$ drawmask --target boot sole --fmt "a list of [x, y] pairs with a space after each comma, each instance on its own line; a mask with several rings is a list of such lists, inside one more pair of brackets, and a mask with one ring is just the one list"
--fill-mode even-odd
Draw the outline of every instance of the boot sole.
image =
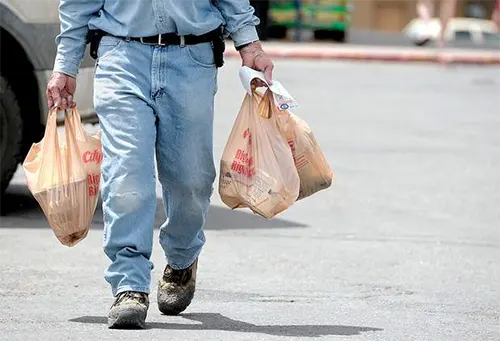
[[113, 318], [109, 317], [108, 320], [108, 329], [146, 329], [146, 324], [145, 322], [146, 318], [146, 314], [136, 311], [129, 311], [125, 310], [120, 312], [119, 312], [117, 317]]
[[186, 300], [179, 302], [175, 305], [164, 302], [158, 302], [158, 308], [160, 312], [166, 315], [178, 315], [187, 309], [187, 307], [191, 304], [192, 300], [193, 299], [188, 299], [190, 300]]
[[173, 309], [173, 308], [169, 306], [167, 307], [160, 305], [158, 307], [161, 313], [165, 315], [174, 316], [178, 315], [184, 311], [187, 307], [179, 309]]
[[190, 289], [186, 294], [185, 292], [183, 297], [179, 298], [173, 302], [170, 302], [173, 300], [166, 300], [159, 290], [158, 295], [158, 307], [159, 311], [165, 315], [169, 315], [173, 316], [178, 315], [187, 309], [191, 303], [194, 297], [195, 289]]

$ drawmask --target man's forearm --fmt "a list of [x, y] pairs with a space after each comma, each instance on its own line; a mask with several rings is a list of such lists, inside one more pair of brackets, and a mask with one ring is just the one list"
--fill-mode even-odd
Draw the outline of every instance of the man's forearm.
[[85, 51], [86, 43], [86, 39], [88, 31], [88, 24], [93, 14], [97, 13], [103, 6], [104, 0], [61, 0], [59, 5], [60, 29], [60, 33], [56, 38], [57, 50], [57, 54], [54, 66], [54, 71], [63, 73], [71, 76], [76, 77]]
[[216, 0], [216, 4], [219, 10], [225, 19], [227, 24], [226, 29], [233, 41], [236, 47], [250, 43], [259, 39], [256, 28], [259, 23], [259, 19], [254, 14], [254, 10], [250, 5], [249, 0]]

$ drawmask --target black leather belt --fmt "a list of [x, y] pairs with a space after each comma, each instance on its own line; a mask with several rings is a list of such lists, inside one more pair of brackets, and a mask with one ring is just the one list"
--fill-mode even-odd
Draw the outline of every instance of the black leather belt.
[[[205, 34], [197, 36], [195, 35], [188, 35], [180, 36], [174, 33], [169, 33], [146, 37], [122, 37], [116, 36], [114, 37], [129, 41], [137, 41], [149, 45], [157, 46], [178, 45], [182, 46], [187, 45], [192, 45], [209, 42], [212, 42], [215, 50], [217, 50], [217, 65], [222, 65], [222, 53], [224, 52], [223, 27], [221, 26], [218, 28]], [[90, 54], [92, 58], [97, 59], [97, 51], [102, 37], [108, 35], [113, 36], [101, 30], [89, 30], [87, 38], [87, 42], [90, 43]]]
[[138, 41], [144, 44], [151, 45], [163, 46], [172, 45], [193, 45], [207, 42], [211, 42], [214, 38], [215, 31], [200, 36], [190, 35], [181, 36], [171, 33], [157, 35], [153, 36], [136, 38], [132, 37], [129, 39], [134, 41]]
[[[174, 33], [168, 33], [145, 37], [117, 37], [129, 41], [137, 41], [149, 45], [161, 46], [174, 45], [193, 45], [212, 41], [222, 34], [221, 27], [215, 30], [199, 36], [193, 35], [188, 35], [180, 36]], [[108, 33], [101, 31], [102, 36], [109, 35]]]

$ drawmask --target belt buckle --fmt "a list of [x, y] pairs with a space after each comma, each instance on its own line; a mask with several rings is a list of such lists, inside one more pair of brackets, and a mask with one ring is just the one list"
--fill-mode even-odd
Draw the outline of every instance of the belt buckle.
[[166, 44], [162, 43], [162, 34], [159, 34], [158, 37], [158, 41], [157, 45], [160, 46], [166, 46]]
[[162, 46], [166, 46], [166, 44], [162, 43], [162, 36], [163, 35], [159, 34], [157, 43], [151, 42], [149, 42], [145, 41], [143, 37], [140, 37], [139, 40], [142, 44], [149, 45]]

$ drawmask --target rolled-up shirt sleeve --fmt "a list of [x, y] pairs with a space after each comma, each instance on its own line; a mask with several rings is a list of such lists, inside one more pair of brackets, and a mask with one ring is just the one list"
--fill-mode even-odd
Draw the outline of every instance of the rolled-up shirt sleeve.
[[260, 21], [254, 14], [254, 8], [250, 5], [249, 0], [216, 0], [217, 7], [226, 21], [226, 25], [225, 29], [227, 33], [231, 38], [235, 46], [236, 47], [255, 41], [259, 39], [256, 27]]
[[104, 0], [61, 0], [59, 5], [60, 33], [56, 36], [57, 52], [54, 65], [54, 71], [64, 73], [71, 76], [76, 77], [85, 52], [88, 30], [88, 25], [90, 20], [94, 14], [100, 11], [104, 3]]

